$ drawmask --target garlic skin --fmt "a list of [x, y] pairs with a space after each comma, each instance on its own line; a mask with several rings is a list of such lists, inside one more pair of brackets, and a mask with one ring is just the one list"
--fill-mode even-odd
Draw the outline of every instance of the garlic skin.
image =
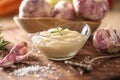
[[93, 37], [93, 43], [95, 48], [100, 51], [111, 53], [116, 53], [120, 52], [120, 31], [110, 28], [106, 29], [98, 29], [95, 33]]
[[62, 0], [60, 1], [54, 6], [53, 13], [53, 17], [58, 18], [69, 20], [74, 20], [76, 16], [75, 13], [73, 6], [69, 1]]
[[77, 16], [81, 16], [88, 19], [93, 20], [99, 20], [103, 18], [104, 18], [104, 17], [109, 10], [109, 4], [107, 0], [73, 0], [73, 5], [75, 9]]
[[19, 17], [48, 17], [52, 16], [52, 7], [46, 2], [44, 1], [46, 0], [23, 0], [19, 8]]

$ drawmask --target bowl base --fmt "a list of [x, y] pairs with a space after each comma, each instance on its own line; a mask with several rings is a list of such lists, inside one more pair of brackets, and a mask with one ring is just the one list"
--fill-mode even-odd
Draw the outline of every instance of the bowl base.
[[73, 58], [75, 56], [70, 56], [68, 57], [47, 57], [48, 59], [57, 61], [66, 60]]

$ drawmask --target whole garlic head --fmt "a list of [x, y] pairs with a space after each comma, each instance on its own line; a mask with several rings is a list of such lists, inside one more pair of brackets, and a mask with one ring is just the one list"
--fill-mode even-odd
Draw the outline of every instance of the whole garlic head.
[[116, 53], [120, 52], [120, 31], [112, 28], [110, 27], [106, 28], [108, 29], [98, 29], [95, 33], [93, 39], [93, 43], [95, 47], [97, 50], [111, 53]]
[[73, 5], [75, 9], [77, 16], [81, 16], [88, 19], [93, 20], [99, 20], [103, 18], [109, 10], [109, 4], [107, 0], [73, 0]]
[[75, 13], [73, 6], [70, 2], [66, 0], [67, 1], [64, 0], [59, 1], [54, 7], [53, 12], [53, 17], [58, 18], [69, 20], [71, 20], [75, 19], [76, 16]]
[[46, 2], [44, 1], [46, 0], [23, 0], [20, 6], [19, 11], [19, 17], [48, 17], [52, 16], [52, 7]]

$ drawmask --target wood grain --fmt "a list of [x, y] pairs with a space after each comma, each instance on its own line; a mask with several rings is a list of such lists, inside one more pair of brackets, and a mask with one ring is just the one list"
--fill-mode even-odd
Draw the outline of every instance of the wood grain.
[[[34, 57], [34, 59], [30, 58], [25, 59], [25, 60], [18, 64], [14, 64], [13, 66], [20, 67], [24, 67], [21, 65], [28, 66], [36, 64], [39, 64], [40, 66], [45, 65], [51, 64], [51, 68], [52, 67], [58, 68], [57, 69], [53, 75], [49, 74], [48, 74], [46, 78], [41, 76], [42, 77], [30, 76], [15, 76], [8, 74], [11, 72], [15, 70], [16, 68], [13, 67], [5, 68], [2, 70], [0, 70], [0, 80], [106, 80], [110, 80], [110, 78], [115, 78], [112, 80], [120, 80], [120, 58], [116, 58], [112, 59], [96, 61], [94, 67], [94, 68], [91, 72], [85, 73], [87, 74], [81, 75], [79, 74], [78, 70], [74, 69], [71, 68], [64, 64], [64, 62], [62, 61], [56, 62], [58, 61], [51, 61], [46, 58], [43, 54], [38, 54], [36, 58], [36, 56], [34, 52], [33, 54], [30, 55]], [[4, 38], [8, 40], [14, 44], [18, 43], [18, 41], [24, 40], [28, 42], [30, 47], [32, 44], [29, 40], [27, 36], [28, 33], [26, 32], [22, 29], [18, 28], [16, 24], [15, 24], [13, 20], [13, 16], [9, 17], [5, 17], [2, 22], [3, 28], [3, 32]], [[88, 57], [92, 58], [103, 55], [105, 55], [100, 52], [96, 51], [92, 43], [92, 36], [85, 45], [73, 59], [70, 60], [72, 61], [79, 62], [84, 60], [85, 57], [90, 56]], [[120, 21], [119, 23], [120, 15], [120, 7], [117, 7], [117, 9], [115, 5], [115, 9], [111, 10], [106, 17], [102, 20], [102, 25], [101, 23], [100, 28], [105, 27], [107, 26], [102, 26], [109, 23], [113, 25], [117, 25], [116, 28], [120, 30]], [[61, 75], [56, 79], [56, 75], [57, 77], [59, 73]], [[9, 27], [4, 27], [7, 25]], [[56, 71], [59, 70], [61, 71]]]
[[15, 23], [21, 28], [25, 30], [25, 31], [29, 33], [33, 33], [41, 31], [48, 30], [50, 28], [54, 27], [68, 23], [74, 23], [72, 24], [77, 23], [78, 25], [78, 23], [82, 25], [85, 24], [91, 25], [90, 26], [93, 33], [96, 29], [97, 29], [101, 22], [99, 21], [70, 21], [61, 19], [53, 18], [40, 17], [38, 18], [20, 18], [16, 16], [14, 18]]
[[[105, 80], [111, 77], [118, 76], [120, 76], [119, 73], [120, 75], [120, 58], [115, 58], [115, 59], [99, 61], [100, 63], [101, 61], [100, 65], [98, 62], [95, 62], [94, 69], [90, 72], [87, 73], [83, 75], [80, 75], [78, 70], [74, 69], [70, 69], [67, 65], [64, 64], [64, 61], [56, 62], [58, 61], [51, 61], [46, 58], [43, 54], [38, 54], [37, 57], [39, 59], [34, 60], [33, 58], [33, 60], [29, 59], [29, 58], [25, 60], [18, 64], [14, 64], [14, 66], [22, 68], [24, 64], [24, 66], [26, 66], [35, 65], [36, 63], [40, 65], [40, 66], [43, 65], [51, 64], [52, 67], [57, 67], [57, 69], [57, 70], [61, 70], [60, 72], [61, 76], [57, 79], [60, 80], [81, 80], [79, 79], [86, 80]], [[69, 61], [73, 61], [78, 62], [83, 61], [86, 56], [90, 56], [91, 58], [95, 58], [94, 57], [103, 55], [102, 53], [98, 52], [97, 52], [92, 43], [92, 39], [89, 39], [89, 40], [85, 45], [83, 49], [79, 51], [79, 53], [72, 59]], [[28, 42], [30, 47], [31, 45], [31, 44], [28, 39], [27, 36], [27, 35], [24, 31], [19, 29], [20, 28], [16, 28], [16, 29], [4, 31], [3, 33], [5, 36], [5, 38], [15, 44], [19, 41], [22, 40], [24, 40]], [[27, 80], [25, 79], [30, 80], [36, 80], [40, 79], [41, 80], [45, 80], [49, 79], [50, 80], [55, 80], [55, 79], [57, 75], [53, 74], [51, 78], [51, 76], [49, 73], [47, 79], [46, 78], [42, 77], [28, 76], [29, 77], [25, 76], [21, 77], [22, 76], [12, 76], [8, 74], [16, 69], [17, 68], [9, 67], [9, 68], [5, 68], [1, 73], [5, 73], [3, 74], [5, 75], [1, 74], [2, 78], [6, 77], [5, 78], [5, 80], [9, 79], [16, 80], [16, 79], [19, 80]], [[35, 53], [32, 53], [34, 54], [30, 54], [33, 56], [35, 56]], [[19, 36], [15, 36], [14, 34], [15, 33]], [[56, 74], [60, 74], [57, 72], [56, 70]], [[9, 76], [10, 77], [7, 77], [5, 76]], [[9, 33], [9, 37], [8, 35]], [[56, 66], [60, 66], [58, 67]], [[10, 37], [11, 36], [13, 37]]]

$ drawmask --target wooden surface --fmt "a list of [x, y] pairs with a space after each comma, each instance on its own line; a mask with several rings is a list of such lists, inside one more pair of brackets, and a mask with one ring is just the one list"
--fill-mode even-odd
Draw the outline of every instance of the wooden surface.
[[92, 33], [94, 29], [95, 30], [97, 27], [95, 26], [99, 26], [101, 22], [102, 21], [87, 21], [89, 20], [85, 21], [86, 20], [82, 21], [73, 21], [66, 20], [54, 18], [47, 17], [49, 18], [44, 17], [40, 18], [42, 17], [34, 18], [20, 18], [16, 16], [14, 18], [15, 23], [21, 28], [25, 30], [25, 31], [29, 33], [33, 33], [45, 30], [49, 30], [47, 29], [51, 28], [55, 26], [57, 26], [67, 23], [73, 23], [74, 24], [75, 23], [76, 25], [76, 22], [79, 24], [79, 27], [84, 25], [85, 24], [89, 24], [87, 25], [92, 26], [91, 29]]
[[[54, 61], [51, 61], [46, 58], [43, 54], [40, 54], [36, 56], [34, 55], [35, 53], [31, 54], [33, 55], [35, 59], [29, 59], [30, 57], [27, 59], [18, 64], [14, 64], [14, 66], [19, 67], [28, 66], [38, 64], [41, 66], [48, 66], [48, 64], [50, 64], [52, 68], [56, 68], [53, 73], [52, 73], [42, 72], [44, 73], [38, 75], [43, 75], [43, 76], [37, 77], [32, 75], [28, 76], [18, 76], [10, 75], [10, 73], [16, 69], [15, 67], [11, 67], [0, 70], [0, 80], [120, 80], [120, 62], [120, 58], [110, 59], [112, 60], [106, 60], [100, 61], [101, 63], [96, 62], [95, 67], [92, 71], [87, 73], [83, 75], [80, 75], [78, 71], [74, 69], [70, 69], [67, 65], [65, 65], [63, 61], [58, 62]], [[17, 41], [23, 41], [21, 40], [27, 41], [31, 46], [31, 44], [27, 36], [27, 33], [23, 30], [17, 27], [17, 26], [12, 19], [14, 15], [13, 16], [9, 16], [3, 17], [3, 19], [1, 23], [3, 27], [3, 32], [4, 38], [11, 42], [13, 45], [17, 43], [19, 42]], [[101, 55], [100, 53], [96, 51], [96, 50], [93, 46], [92, 42], [92, 38], [90, 38], [86, 44], [83, 48], [83, 49], [79, 51], [79, 52], [71, 61], [79, 62], [83, 60], [86, 56], [90, 56], [92, 58]], [[120, 30], [120, 7], [119, 5], [115, 5], [114, 9], [110, 11], [104, 19], [103, 19], [100, 27], [104, 27], [102, 26], [105, 25], [110, 24], [116, 26], [114, 27]], [[48, 76], [44, 77], [44, 75], [43, 74], [45, 74]], [[110, 78], [114, 78], [115, 79], [110, 79]], [[47, 71], [49, 72], [49, 70]], [[118, 77], [119, 79], [117, 79]]]

